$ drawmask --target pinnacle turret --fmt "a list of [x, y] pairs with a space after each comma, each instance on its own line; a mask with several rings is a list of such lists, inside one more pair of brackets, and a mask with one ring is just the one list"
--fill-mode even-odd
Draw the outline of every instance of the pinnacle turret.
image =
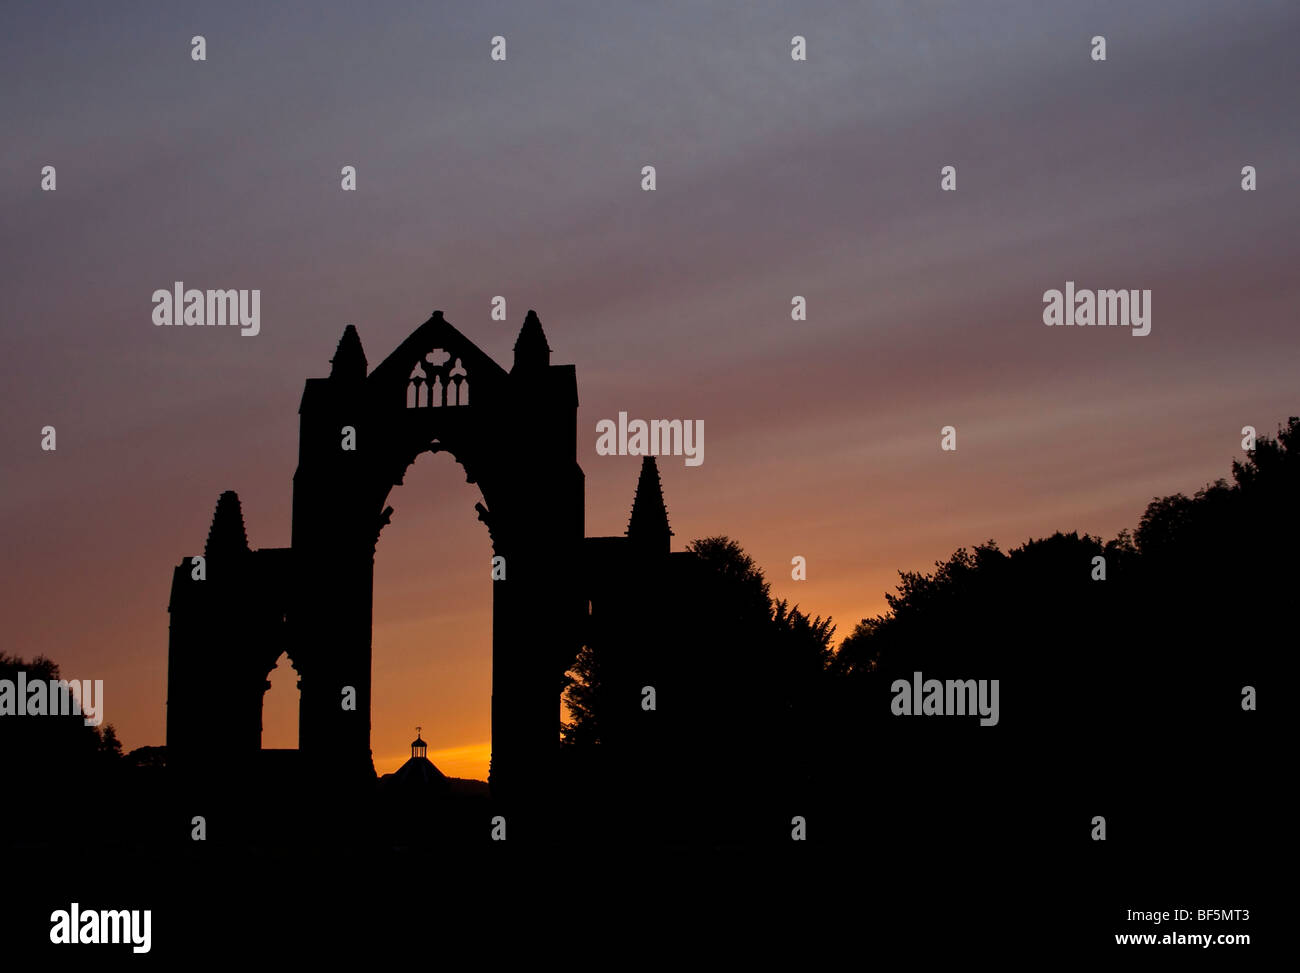
[[535, 311], [530, 309], [514, 346], [514, 369], [524, 368], [529, 369], [549, 366], [551, 352], [538, 317]]
[[672, 532], [669, 526], [659, 473], [655, 458], [647, 455], [643, 460], [626, 535], [636, 545], [666, 553], [670, 548]]
[[368, 366], [357, 331], [350, 323], [345, 329], [338, 343], [335, 355], [331, 360], [332, 368], [329, 378], [347, 381], [360, 381], [365, 379]]
[[241, 506], [237, 493], [233, 491], [225, 491], [219, 497], [205, 547], [205, 557], [210, 558], [215, 557], [220, 558], [249, 552]]

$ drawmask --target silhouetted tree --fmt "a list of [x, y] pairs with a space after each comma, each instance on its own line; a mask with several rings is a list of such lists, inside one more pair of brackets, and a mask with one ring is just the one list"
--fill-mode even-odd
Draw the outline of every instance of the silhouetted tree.
[[[112, 725], [87, 726], [83, 716], [75, 715], [15, 717], [0, 718], [0, 751], [23, 763], [38, 767], [60, 762], [63, 766], [89, 764], [103, 760], [112, 762], [122, 757], [122, 748]], [[41, 680], [48, 687], [49, 681], [62, 679], [59, 666], [44, 655], [25, 662], [21, 657], [0, 653], [0, 679], [8, 680], [16, 686], [19, 672], [25, 672], [28, 687]]]
[[570, 671], [566, 674], [563, 695], [564, 701], [571, 715], [571, 720], [563, 723], [561, 741], [566, 746], [588, 746], [600, 742], [600, 713], [603, 682], [600, 662], [605, 655], [588, 645], [582, 647]]
[[[660, 680], [657, 747], [675, 773], [691, 774], [681, 767], [701, 756], [695, 788], [756, 773], [758, 765], [779, 766], [788, 778], [800, 773], [796, 755], [814, 743], [822, 728], [819, 702], [824, 693], [834, 628], [830, 619], [809, 616], [784, 600], [775, 602], [762, 571], [737, 542], [724, 536], [694, 540], [686, 549], [693, 559], [686, 605], [681, 605], [671, 628], [671, 643], [652, 647], [669, 661]], [[565, 697], [572, 719], [563, 727], [566, 744], [584, 746], [601, 742], [602, 716], [610, 706], [627, 706], [627, 700], [613, 698], [605, 677], [609, 658], [630, 650], [628, 645], [585, 646], [570, 673]]]
[[[110, 810], [98, 803], [107, 794], [116, 794], [124, 765], [120, 743], [111, 725], [87, 726], [83, 714], [0, 716], [0, 768], [7, 800], [0, 801], [0, 842], [35, 843], [66, 838], [67, 828], [77, 825], [85, 835], [93, 827], [109, 830], [121, 807], [115, 802]], [[43, 655], [29, 661], [0, 652], [0, 678], [17, 686], [18, 674], [25, 671], [28, 689], [36, 682], [61, 679], [59, 666]], [[86, 819], [87, 801], [99, 808], [90, 823]]]
[[[1026, 730], [1016, 741], [1026, 761], [1051, 751], [1051, 765], [1115, 764], [1104, 741], [1157, 739], [1173, 723], [1194, 727], [1209, 739], [1221, 727], [1224, 746], [1246, 725], [1239, 719], [1241, 686], [1256, 684], [1278, 649], [1264, 634], [1265, 620], [1293, 599], [1297, 578], [1297, 499], [1300, 495], [1300, 420], [1292, 417], [1276, 438], [1260, 437], [1245, 461], [1233, 462], [1233, 482], [1216, 481], [1190, 497], [1180, 494], [1152, 499], [1135, 530], [1105, 543], [1087, 535], [1058, 533], [1003, 553], [993, 541], [955, 554], [930, 573], [901, 572], [897, 591], [886, 596], [888, 611], [860, 622], [838, 648], [829, 668], [839, 678], [833, 692], [838, 758], [888, 747], [909, 752], [913, 744], [879, 736], [903, 731], [890, 710], [893, 683], [920, 671], [926, 679], [999, 678], [1003, 700], [1014, 703], [1001, 718]], [[1094, 557], [1105, 558], [1105, 581], [1093, 579]], [[943, 751], [927, 749], [921, 759], [932, 760]], [[935, 729], [950, 723], [910, 724]]]

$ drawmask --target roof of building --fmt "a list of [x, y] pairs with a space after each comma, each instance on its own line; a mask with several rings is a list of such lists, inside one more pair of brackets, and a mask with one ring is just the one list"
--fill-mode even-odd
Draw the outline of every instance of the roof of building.
[[412, 757], [395, 772], [391, 776], [391, 783], [403, 789], [442, 788], [447, 785], [448, 779], [434, 764], [425, 757]]

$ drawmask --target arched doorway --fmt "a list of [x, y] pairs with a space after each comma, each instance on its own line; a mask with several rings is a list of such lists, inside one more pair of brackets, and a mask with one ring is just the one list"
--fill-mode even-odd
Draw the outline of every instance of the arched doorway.
[[[483, 493], [478, 515], [488, 528], [494, 556], [504, 557], [504, 578], [492, 582], [492, 784], [494, 796], [523, 797], [541, 792], [550, 780], [557, 743], [562, 679], [579, 645], [585, 602], [580, 575], [584, 524], [583, 473], [576, 460], [576, 378], [573, 366], [554, 366], [537, 316], [530, 311], [516, 343], [513, 368], [507, 372], [436, 313], [369, 373], [358, 333], [349, 325], [339, 343], [328, 378], [307, 380], [300, 410], [300, 456], [294, 483], [292, 547], [297, 576], [288, 609], [288, 625], [302, 686], [300, 748], [307, 759], [326, 762], [340, 773], [373, 774], [371, 746], [373, 559], [378, 538], [393, 512], [386, 501], [415, 458], [425, 451], [449, 452]], [[351, 696], [356, 708], [341, 704]]]
[[408, 470], [403, 483], [388, 495], [396, 510], [376, 549], [373, 627], [373, 694], [372, 742], [374, 766], [379, 775], [395, 771], [410, 758], [411, 726], [422, 725], [432, 761], [449, 776], [487, 780], [490, 745], [491, 655], [492, 625], [490, 567], [492, 551], [490, 538], [473, 513], [483, 496], [449, 455], [421, 454]]

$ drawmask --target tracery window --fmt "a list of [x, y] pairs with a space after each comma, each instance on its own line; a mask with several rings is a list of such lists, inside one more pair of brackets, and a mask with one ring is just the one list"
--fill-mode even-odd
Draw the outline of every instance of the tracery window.
[[407, 408], [421, 408], [465, 406], [469, 404], [469, 380], [467, 371], [458, 357], [449, 369], [446, 365], [453, 357], [443, 349], [434, 349], [416, 364], [409, 378], [407, 401]]

